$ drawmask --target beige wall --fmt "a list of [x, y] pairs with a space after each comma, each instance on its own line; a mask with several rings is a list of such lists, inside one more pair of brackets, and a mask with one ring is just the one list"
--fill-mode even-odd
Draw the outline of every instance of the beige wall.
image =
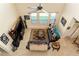
[[16, 12], [15, 5], [13, 4], [0, 4], [0, 37], [4, 32], [6, 34], [9, 40], [9, 41], [6, 46], [1, 40], [0, 43], [0, 47], [4, 50], [10, 54], [13, 53], [11, 49], [12, 47], [11, 46], [12, 42], [12, 38], [8, 35], [8, 32], [17, 19], [18, 17], [17, 10]]
[[[63, 36], [71, 35], [71, 34], [75, 27], [72, 27], [72, 26], [74, 22], [73, 17], [78, 17], [79, 15], [79, 4], [73, 4], [75, 3], [71, 4], [65, 4], [65, 6], [64, 10], [62, 14], [62, 16], [64, 16], [67, 21], [67, 22], [65, 26], [66, 27], [62, 26], [61, 22], [59, 22], [59, 28]], [[71, 26], [71, 29], [69, 30], [67, 30], [68, 25], [69, 26]], [[78, 19], [79, 20], [78, 18], [75, 19]]]
[[[56, 17], [57, 21], [56, 23], [58, 24], [60, 16], [64, 8], [64, 4], [62, 3], [49, 3], [51, 4], [45, 3], [47, 4], [42, 4], [44, 9], [48, 11], [49, 12], [57, 12], [58, 14], [57, 15], [57, 19]], [[31, 9], [27, 7], [36, 7], [38, 4], [29, 3], [31, 4], [27, 3], [18, 3], [16, 4], [16, 8], [18, 11], [19, 15], [21, 15], [22, 16], [27, 14]], [[32, 25], [30, 20], [26, 22], [29, 22], [27, 24], [29, 27], [32, 26], [34, 25]], [[38, 27], [35, 25], [34, 26]], [[40, 24], [39, 27], [41, 26]]]
[[18, 16], [15, 8], [14, 4], [0, 4], [0, 35], [3, 33], [7, 32], [13, 24], [17, 19]]

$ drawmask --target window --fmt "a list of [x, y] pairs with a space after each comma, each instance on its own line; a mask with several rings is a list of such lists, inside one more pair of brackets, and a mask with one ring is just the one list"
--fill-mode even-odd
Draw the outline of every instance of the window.
[[47, 24], [48, 22], [48, 16], [50, 16], [46, 13], [39, 13], [39, 20], [40, 24]]
[[[50, 23], [54, 23], [56, 19], [56, 13], [32, 13], [30, 16], [32, 24], [41, 24], [45, 25], [49, 23], [50, 20]], [[48, 22], [48, 20], [49, 20], [49, 21]]]
[[56, 13], [50, 13], [50, 23], [54, 23], [56, 19]]
[[37, 14], [36, 13], [32, 13], [30, 19], [31, 17], [32, 24], [36, 24], [37, 22]]

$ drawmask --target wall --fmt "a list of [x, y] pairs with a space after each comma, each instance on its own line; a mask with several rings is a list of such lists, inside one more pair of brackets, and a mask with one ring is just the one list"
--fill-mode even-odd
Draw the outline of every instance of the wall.
[[[73, 4], [75, 3], [71, 4], [72, 3], [68, 4], [65, 4], [65, 6], [64, 10], [62, 14], [62, 16], [64, 16], [67, 21], [66, 25], [64, 26], [66, 27], [62, 26], [62, 25], [60, 21], [61, 21], [61, 17], [59, 23], [59, 28], [63, 36], [70, 36], [75, 27], [72, 27], [72, 25], [74, 22], [73, 21], [73, 17], [78, 17], [79, 15], [79, 4]], [[67, 30], [68, 25], [69, 26], [71, 26], [71, 29], [69, 30]], [[78, 19], [79, 21], [79, 18], [75, 18]]]
[[15, 5], [13, 4], [0, 4], [0, 36], [4, 33], [5, 33], [9, 40], [9, 41], [6, 46], [1, 40], [0, 43], [0, 48], [1, 48], [10, 54], [12, 54], [12, 49], [11, 51], [12, 46], [11, 48], [12, 40], [12, 38], [7, 34], [10, 29], [13, 25], [17, 19], [18, 17], [17, 10], [16, 12]]
[[[49, 12], [57, 12], [57, 19], [56, 17], [57, 21], [56, 23], [58, 24], [60, 16], [63, 10], [64, 6], [64, 4], [62, 3], [49, 3], [51, 4], [47, 3], [46, 4], [42, 4], [43, 8]], [[38, 6], [38, 4], [28, 3], [18, 3], [16, 4], [16, 8], [18, 11], [19, 15], [23, 16], [24, 15], [25, 15], [30, 11], [32, 10], [28, 7], [34, 7]], [[26, 25], [31, 26], [34, 24], [31, 24], [31, 20], [30, 20], [26, 22], [28, 22], [28, 24]], [[38, 27], [38, 26], [41, 27], [41, 25], [36, 26], [35, 24], [33, 27], [35, 26]], [[42, 24], [42, 26], [43, 26], [43, 25]]]
[[17, 19], [18, 16], [15, 8], [14, 4], [0, 4], [0, 35], [3, 33], [7, 32], [13, 24]]

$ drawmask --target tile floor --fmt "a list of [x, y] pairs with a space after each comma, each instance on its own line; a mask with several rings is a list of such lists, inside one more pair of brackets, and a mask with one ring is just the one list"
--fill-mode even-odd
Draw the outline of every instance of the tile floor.
[[[49, 50], [45, 52], [35, 52], [27, 50], [26, 47], [28, 41], [30, 36], [31, 29], [26, 29], [25, 33], [24, 38], [21, 42], [20, 46], [19, 46], [18, 50], [17, 50], [11, 55], [9, 56], [73, 56], [71, 55], [76, 56], [78, 56], [79, 54], [78, 50], [77, 52], [78, 48], [73, 44], [72, 43], [73, 39], [67, 38], [69, 37], [65, 38], [61, 38], [59, 41], [61, 46], [59, 51], [57, 52], [55, 49], [53, 52], [52, 48]], [[10, 54], [2, 53], [0, 54], [3, 55], [8, 55]]]

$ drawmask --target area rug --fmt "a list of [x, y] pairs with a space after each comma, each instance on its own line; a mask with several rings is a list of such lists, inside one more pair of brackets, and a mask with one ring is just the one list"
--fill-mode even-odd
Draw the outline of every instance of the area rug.
[[48, 39], [47, 30], [45, 29], [32, 29], [31, 31], [30, 40], [34, 40], [32, 39], [37, 40], [43, 40]]
[[30, 38], [28, 44], [26, 48], [27, 48], [32, 51], [47, 51], [49, 48], [49, 41], [48, 36], [47, 29], [32, 29], [31, 31]]

